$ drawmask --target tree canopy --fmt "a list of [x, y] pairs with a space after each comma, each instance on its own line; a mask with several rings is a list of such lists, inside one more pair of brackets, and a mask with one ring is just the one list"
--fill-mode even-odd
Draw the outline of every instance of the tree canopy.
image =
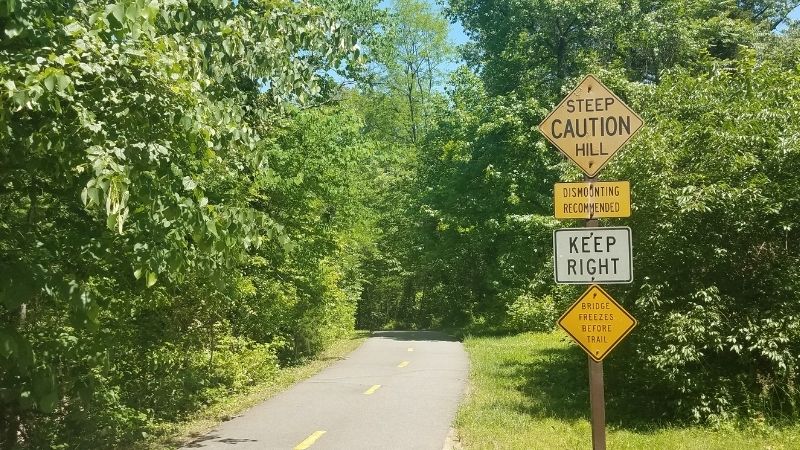
[[[442, 13], [422, 0], [397, 0], [384, 8], [375, 0], [121, 0], [117, 2], [27, 0], [0, 2], [0, 448], [123, 448], [230, 394], [240, 392], [311, 356], [355, 328], [441, 328], [462, 333], [551, 330], [559, 313], [580, 294], [577, 288], [553, 283], [552, 230], [574, 224], [552, 218], [552, 183], [578, 179], [579, 173], [537, 132], [536, 125], [584, 74], [593, 72], [645, 118], [646, 128], [608, 164], [602, 178], [631, 180], [633, 216], [612, 222], [633, 228], [635, 281], [612, 291], [641, 324], [610, 361], [609, 379], [654, 416], [711, 422], [740, 417], [797, 417], [800, 358], [800, 185], [799, 168], [800, 28], [785, 17], [799, 2], [788, 0], [757, 2], [661, 1], [450, 0]], [[448, 20], [462, 23], [471, 41], [457, 49], [447, 40]], [[445, 74], [458, 50], [466, 65]]]

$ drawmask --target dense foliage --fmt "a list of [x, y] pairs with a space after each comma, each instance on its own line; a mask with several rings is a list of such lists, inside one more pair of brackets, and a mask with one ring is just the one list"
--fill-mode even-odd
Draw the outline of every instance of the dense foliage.
[[620, 363], [638, 368], [639, 375], [662, 382], [641, 397], [670, 399], [669, 405], [690, 411], [695, 418], [723, 419], [732, 415], [798, 414], [800, 357], [800, 318], [798, 272], [800, 268], [800, 199], [797, 195], [800, 143], [799, 110], [786, 107], [786, 99], [799, 98], [800, 72], [795, 64], [787, 65], [768, 57], [758, 62], [753, 54], [744, 54], [733, 61], [692, 77], [684, 71], [669, 72], [655, 89], [646, 89], [639, 99], [650, 127], [607, 176], [633, 181], [636, 210], [629, 222], [635, 233], [637, 283], [623, 296], [643, 319], [633, 344]]
[[577, 289], [552, 284], [551, 229], [572, 224], [552, 220], [552, 183], [558, 179], [573, 180], [579, 176], [536, 131], [536, 124], [585, 72], [594, 72], [644, 116], [649, 126], [601, 176], [632, 181], [634, 216], [614, 223], [630, 224], [634, 231], [635, 281], [631, 286], [611, 289], [643, 324], [610, 361], [621, 369], [609, 371], [614, 386], [622, 382], [636, 404], [648, 404], [650, 413], [712, 421], [732, 416], [797, 415], [800, 375], [798, 286], [797, 175], [797, 33], [795, 25], [781, 33], [771, 32], [797, 3], [619, 2], [488, 2], [460, 0], [450, 2], [450, 15], [463, 23], [472, 41], [465, 47], [465, 59], [478, 75], [465, 70], [455, 73], [450, 84], [450, 102], [421, 147], [413, 232], [410, 282], [399, 322], [427, 326], [507, 328], [513, 330], [550, 328], [556, 314], [577, 297]]
[[328, 129], [319, 130], [316, 112], [291, 113], [298, 108], [328, 100], [333, 83], [324, 72], [357, 70], [358, 47], [350, 30], [322, 8], [300, 2], [130, 1], [120, 2], [4, 2], [0, 14], [0, 274], [0, 383], [0, 447], [9, 448], [18, 441], [34, 447], [110, 447], [137, 436], [150, 425], [188, 413], [219, 395], [266, 378], [278, 365], [312, 353], [327, 339], [351, 328], [359, 284], [352, 271], [358, 239], [350, 236], [360, 199], [349, 194], [357, 180], [352, 166], [363, 163], [367, 153], [359, 143], [359, 117], [328, 115]]
[[639, 319], [641, 326], [610, 360], [609, 378], [654, 413], [706, 420], [741, 415], [797, 415], [800, 398], [800, 196], [800, 116], [800, 33], [796, 24], [774, 31], [797, 2], [560, 1], [450, 0], [446, 14], [463, 24], [471, 41], [460, 49], [467, 64], [445, 77], [441, 67], [453, 58], [445, 17], [420, 0], [396, 0], [387, 12], [373, 0], [239, 0], [122, 0], [118, 2], [25, 0], [0, 3], [0, 447], [91, 448], [123, 446], [224, 396], [273, 377], [279, 367], [302, 361], [354, 327], [487, 328], [516, 331], [548, 329], [578, 289], [552, 283], [551, 231], [562, 224], [552, 218], [552, 183], [580, 176], [535, 130], [538, 122], [583, 73], [595, 72], [644, 117], [648, 125], [601, 176], [632, 181], [634, 212], [629, 221], [635, 240], [635, 283], [611, 290]]

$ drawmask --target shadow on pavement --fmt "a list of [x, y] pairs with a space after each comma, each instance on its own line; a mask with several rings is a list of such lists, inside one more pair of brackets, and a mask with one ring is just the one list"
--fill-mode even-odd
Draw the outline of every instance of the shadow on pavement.
[[437, 331], [376, 331], [370, 336], [399, 341], [444, 341], [457, 342], [458, 339], [445, 333]]
[[226, 444], [233, 445], [240, 443], [249, 442], [258, 442], [254, 439], [238, 438], [225, 438], [219, 440], [220, 436], [213, 434], [209, 434], [200, 437], [192, 441], [184, 446], [183, 448], [201, 448], [206, 446], [204, 443], [208, 441], [213, 441], [213, 443], [222, 443]]

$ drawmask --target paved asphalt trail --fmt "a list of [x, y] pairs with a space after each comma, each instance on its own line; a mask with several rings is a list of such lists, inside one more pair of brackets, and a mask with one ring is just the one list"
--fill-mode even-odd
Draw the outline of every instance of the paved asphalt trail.
[[324, 371], [232, 419], [221, 424], [211, 432], [183, 448], [242, 450], [247, 449], [284, 449], [399, 450], [414, 449], [441, 450], [465, 387], [468, 374], [468, 360], [462, 344], [443, 334], [435, 332], [376, 332], [356, 350]]

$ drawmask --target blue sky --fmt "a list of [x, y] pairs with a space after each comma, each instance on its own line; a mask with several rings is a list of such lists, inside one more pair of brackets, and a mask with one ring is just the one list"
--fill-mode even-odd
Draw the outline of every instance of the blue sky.
[[795, 20], [800, 20], [800, 6], [798, 6], [789, 14], [789, 18]]
[[[457, 45], [464, 43], [468, 40], [467, 36], [465, 35], [460, 23], [450, 24], [450, 30], [449, 35], [451, 42]], [[443, 1], [439, 0], [426, 0], [435, 10], [440, 11], [443, 9]], [[389, 8], [391, 4], [391, 0], [381, 0], [378, 7], [385, 8]]]
[[459, 45], [464, 43], [468, 41], [468, 38], [464, 32], [463, 28], [460, 23], [451, 24], [451, 22], [449, 32], [449, 37], [452, 43]]

